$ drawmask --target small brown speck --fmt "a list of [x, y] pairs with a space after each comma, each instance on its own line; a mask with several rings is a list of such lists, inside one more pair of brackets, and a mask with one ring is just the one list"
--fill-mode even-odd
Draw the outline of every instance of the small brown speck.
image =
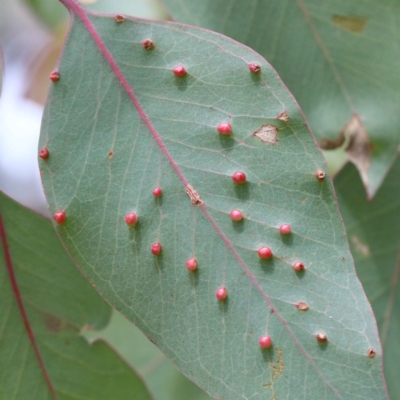
[[376, 351], [372, 348], [371, 347], [368, 351], [368, 357], [370, 358], [374, 358], [376, 354]]
[[319, 333], [315, 335], [316, 338], [319, 343], [326, 343], [328, 339], [326, 334], [324, 333]]
[[144, 39], [146, 40], [142, 41], [142, 45], [144, 49], [149, 50], [154, 48], [154, 42], [150, 39]]
[[286, 111], [281, 112], [276, 118], [277, 118], [277, 119], [285, 122], [289, 122], [289, 117]]
[[191, 185], [187, 185], [186, 190], [185, 190], [189, 197], [193, 205], [200, 206], [204, 204], [199, 195]]
[[110, 150], [108, 154], [108, 158], [111, 159], [112, 159], [114, 155], [114, 151], [112, 150]]
[[121, 15], [116, 15], [115, 18], [114, 18], [117, 23], [121, 23], [125, 21], [125, 18]]
[[300, 311], [304, 311], [308, 310], [309, 307], [308, 306], [305, 302], [300, 302], [296, 304], [297, 309], [302, 310]]
[[325, 178], [326, 174], [325, 172], [319, 169], [318, 169], [315, 174], [314, 174], [318, 181], [322, 182]]

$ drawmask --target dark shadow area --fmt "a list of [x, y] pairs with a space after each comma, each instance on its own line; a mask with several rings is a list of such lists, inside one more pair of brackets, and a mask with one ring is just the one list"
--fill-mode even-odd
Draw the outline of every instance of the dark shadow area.
[[229, 295], [225, 300], [221, 301], [217, 300], [219, 304], [218, 303], [219, 309], [220, 311], [226, 313], [228, 311], [229, 303]]
[[273, 356], [274, 351], [273, 353], [274, 346], [273, 345], [269, 348], [265, 349], [260, 348], [261, 353], [264, 360], [266, 362], [272, 363], [274, 361]]
[[287, 235], [281, 235], [282, 242], [286, 245], [290, 246], [291, 245], [292, 245], [294, 240], [293, 233], [291, 233]]
[[138, 218], [138, 221], [135, 226], [129, 227], [127, 227], [128, 231], [129, 239], [132, 244], [136, 247], [137, 245], [137, 247], [141, 246], [142, 239], [141, 230], [141, 222]]
[[194, 82], [194, 78], [189, 75], [184, 75], [186, 76], [179, 77], [175, 77], [175, 83], [179, 90], [184, 91], [188, 88], [188, 85]]
[[275, 261], [273, 257], [269, 259], [259, 259], [260, 265], [263, 271], [269, 274], [274, 272], [275, 266]]
[[244, 218], [240, 221], [232, 221], [232, 225], [235, 231], [239, 233], [242, 233], [244, 231], [246, 220], [245, 222], [245, 218]]
[[197, 270], [193, 272], [189, 271], [187, 272], [189, 277], [189, 279], [191, 283], [194, 287], [197, 287], [199, 283], [199, 274], [200, 274], [198, 270]]
[[240, 199], [243, 200], [247, 200], [249, 199], [250, 183], [248, 182], [246, 182], [242, 184], [235, 184], [234, 188], [236, 196]]
[[222, 148], [225, 150], [230, 151], [234, 149], [236, 142], [234, 138], [229, 135], [222, 135], [218, 134], [220, 143]]

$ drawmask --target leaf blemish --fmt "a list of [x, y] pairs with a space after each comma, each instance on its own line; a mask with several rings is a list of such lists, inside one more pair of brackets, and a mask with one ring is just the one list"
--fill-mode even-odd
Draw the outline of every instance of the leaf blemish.
[[114, 155], [114, 151], [112, 150], [110, 150], [108, 154], [108, 158], [111, 160], [112, 159]]
[[300, 302], [296, 304], [297, 309], [302, 310], [300, 311], [304, 311], [308, 310], [309, 307], [308, 306], [305, 302]]
[[325, 178], [326, 174], [324, 171], [318, 169], [314, 175], [318, 181], [322, 182]]
[[44, 318], [44, 320], [46, 327], [49, 331], [53, 333], [57, 333], [61, 331], [65, 326], [65, 323], [58, 317], [53, 315], [47, 314], [46, 314]]
[[368, 351], [368, 357], [370, 358], [374, 358], [376, 354], [376, 351], [372, 348], [371, 347]]
[[270, 362], [270, 368], [272, 371], [272, 376], [271, 383], [265, 384], [263, 384], [263, 387], [267, 389], [270, 388], [272, 393], [271, 399], [276, 400], [275, 394], [274, 391], [273, 386], [277, 379], [281, 377], [285, 366], [283, 362], [282, 349], [278, 348], [277, 347], [276, 352], [278, 356], [278, 359], [276, 363], [272, 362]]
[[328, 339], [326, 334], [324, 333], [319, 333], [315, 335], [316, 338], [318, 342], [322, 344], [326, 343]]
[[276, 136], [277, 138], [278, 129], [276, 126], [272, 125], [262, 125], [261, 128], [254, 132], [253, 135], [259, 138], [262, 142], [266, 142], [271, 144], [275, 144], [277, 141]]
[[286, 111], [281, 112], [276, 118], [277, 118], [277, 119], [282, 121], [287, 122], [289, 121], [289, 117]]
[[125, 21], [125, 18], [121, 15], [116, 15], [114, 18], [117, 23], [121, 23]]
[[154, 42], [150, 39], [146, 39], [142, 41], [142, 47], [147, 50], [153, 49], [154, 47]]
[[204, 204], [199, 195], [191, 185], [187, 185], [186, 190], [185, 190], [189, 197], [193, 205], [200, 206]]
[[364, 31], [367, 21], [367, 19], [362, 17], [354, 16], [347, 16], [333, 15], [332, 18], [332, 22], [336, 25], [345, 30], [352, 33], [361, 33]]

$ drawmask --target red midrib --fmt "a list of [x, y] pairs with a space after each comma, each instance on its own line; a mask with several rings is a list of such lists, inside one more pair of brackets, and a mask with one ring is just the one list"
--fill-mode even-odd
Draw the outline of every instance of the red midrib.
[[[76, 3], [76, 0], [60, 0], [69, 10], [71, 13], [75, 13], [80, 19], [90, 34], [100, 50], [110, 65], [113, 71], [128, 94], [135, 106], [140, 116], [148, 128], [163, 153], [166, 157], [181, 180], [186, 188], [189, 183], [165, 146], [161, 138], [147, 116], [129, 84], [116, 63], [113, 57], [104, 44], [100, 36], [97, 32], [87, 16], [87, 13], [80, 4]], [[295, 343], [308, 361], [319, 374], [327, 386], [329, 386], [338, 398], [342, 398], [339, 392], [331, 384], [318, 368], [312, 359], [299, 342], [296, 337], [287, 324], [286, 320], [276, 311], [269, 297], [263, 290], [247, 266], [234, 249], [231, 243], [212, 218], [204, 205], [199, 207], [205, 215], [228, 248], [237, 260], [253, 284], [264, 298], [271, 309], [283, 325]]]
[[13, 292], [16, 299], [23, 323], [28, 335], [30, 342], [32, 346], [40, 368], [44, 377], [47, 386], [52, 396], [56, 400], [58, 398], [54, 387], [51, 381], [38, 348], [34, 335], [33, 331], [30, 325], [24, 306], [17, 282], [12, 263], [12, 261], [8, 246], [6, 234], [1, 214], [0, 215], [0, 234], [3, 248], [7, 271], [8, 271]]

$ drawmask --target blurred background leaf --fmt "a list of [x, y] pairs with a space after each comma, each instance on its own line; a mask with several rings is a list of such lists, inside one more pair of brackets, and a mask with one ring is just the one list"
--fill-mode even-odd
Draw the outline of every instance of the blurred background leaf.
[[335, 181], [335, 185], [340, 208], [347, 230], [350, 245], [356, 265], [357, 272], [373, 308], [378, 324], [384, 355], [384, 369], [389, 393], [392, 400], [398, 399], [400, 392], [400, 382], [398, 373], [400, 362], [400, 291], [399, 287], [400, 267], [400, 156], [396, 161], [378, 193], [371, 202], [367, 202], [364, 197], [362, 187], [354, 167], [350, 165], [340, 172]]
[[211, 398], [202, 390], [178, 371], [171, 361], [167, 359], [155, 345], [150, 342], [140, 330], [118, 312], [114, 310], [109, 324], [103, 331], [85, 330], [84, 335], [89, 340], [102, 339], [106, 341], [121, 354], [137, 370], [144, 379], [156, 400], [210, 400]]
[[[58, 399], [79, 398], [101, 400], [118, 399], [122, 400], [129, 399], [148, 400], [152, 398], [140, 377], [102, 340], [89, 345], [80, 333], [84, 326], [99, 329], [105, 326], [110, 316], [111, 309], [83, 277], [70, 260], [48, 220], [21, 206], [0, 193], [0, 211], [11, 257], [11, 261], [28, 319], [36, 340], [38, 348]], [[27, 333], [11, 284], [5, 261], [6, 255], [4, 240], [0, 252], [0, 323], [2, 327], [0, 335], [0, 398], [5, 399], [35, 399], [40, 400], [53, 398], [46, 383]]]
[[[132, 15], [140, 18], [159, 19], [168, 19], [169, 16], [162, 5], [160, 1], [156, 0], [77, 0], [85, 7], [93, 11], [108, 13], [115, 13]], [[49, 27], [53, 29], [57, 27], [61, 23], [63, 23], [68, 20], [68, 13], [64, 6], [57, 0], [24, 0], [39, 18]]]

